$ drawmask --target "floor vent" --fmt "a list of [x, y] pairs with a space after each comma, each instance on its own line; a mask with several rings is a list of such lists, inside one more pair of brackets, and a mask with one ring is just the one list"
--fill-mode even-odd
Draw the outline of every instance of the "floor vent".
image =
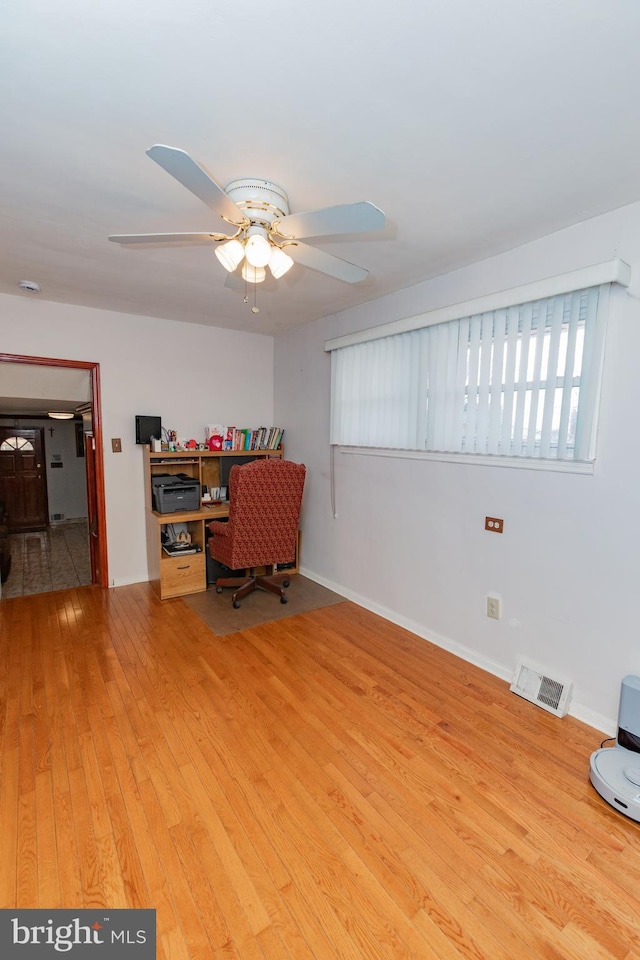
[[513, 681], [510, 687], [511, 691], [559, 717], [563, 717], [567, 713], [570, 703], [573, 685], [570, 681], [555, 679], [548, 676], [542, 671], [530, 663], [520, 660], [516, 664]]

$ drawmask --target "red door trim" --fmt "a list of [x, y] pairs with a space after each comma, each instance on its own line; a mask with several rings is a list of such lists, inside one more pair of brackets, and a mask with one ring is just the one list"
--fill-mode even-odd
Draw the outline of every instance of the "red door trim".
[[0, 353], [0, 361], [5, 362], [58, 367], [65, 367], [88, 370], [90, 375], [92, 398], [92, 417], [95, 442], [96, 506], [100, 534], [98, 547], [99, 551], [99, 581], [101, 587], [109, 586], [106, 532], [106, 512], [104, 478], [104, 465], [102, 433], [100, 374], [100, 364], [87, 361], [78, 361], [54, 358], [47, 358]]

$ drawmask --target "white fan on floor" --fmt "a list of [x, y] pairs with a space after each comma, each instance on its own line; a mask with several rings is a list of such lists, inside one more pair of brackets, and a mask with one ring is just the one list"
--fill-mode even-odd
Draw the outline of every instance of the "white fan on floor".
[[309, 245], [300, 240], [381, 229], [385, 226], [385, 214], [372, 203], [365, 201], [338, 205], [300, 214], [290, 214], [287, 195], [281, 187], [267, 180], [245, 178], [232, 181], [223, 189], [183, 150], [163, 145], [153, 145], [146, 154], [209, 207], [222, 221], [225, 232], [112, 235], [109, 240], [123, 244], [134, 244], [214, 241], [220, 244], [215, 251], [219, 262], [231, 273], [240, 268], [243, 280], [257, 284], [265, 279], [267, 266], [276, 280], [284, 275], [295, 262], [348, 283], [358, 283], [368, 276], [367, 270]]

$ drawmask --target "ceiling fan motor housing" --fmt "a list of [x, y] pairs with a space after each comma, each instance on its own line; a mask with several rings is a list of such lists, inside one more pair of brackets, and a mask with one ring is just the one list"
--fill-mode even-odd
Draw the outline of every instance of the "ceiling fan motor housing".
[[251, 178], [239, 178], [228, 183], [224, 191], [227, 195], [245, 214], [250, 221], [264, 223], [270, 226], [275, 221], [289, 214], [289, 205], [287, 195], [282, 187], [270, 181]]

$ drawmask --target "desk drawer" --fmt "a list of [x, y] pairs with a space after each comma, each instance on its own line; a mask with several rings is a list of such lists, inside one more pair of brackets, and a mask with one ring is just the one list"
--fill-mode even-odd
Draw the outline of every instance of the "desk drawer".
[[181, 557], [163, 557], [160, 565], [161, 569], [161, 599], [204, 591], [206, 589], [205, 560], [204, 553], [186, 555]]

